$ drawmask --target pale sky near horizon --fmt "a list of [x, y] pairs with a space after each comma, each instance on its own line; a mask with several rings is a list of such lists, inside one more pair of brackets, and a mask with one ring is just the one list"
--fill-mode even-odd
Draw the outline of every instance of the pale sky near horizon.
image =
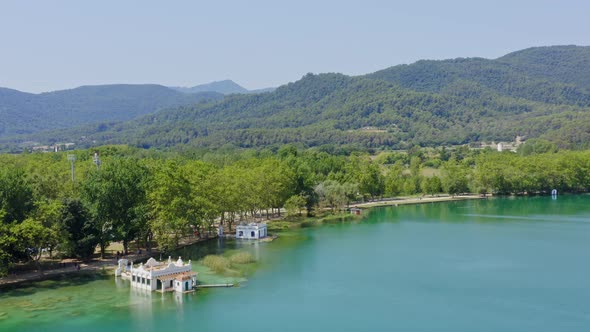
[[71, 0], [35, 1], [0, 0], [0, 86], [28, 92], [42, 92], [76, 87], [81, 85], [123, 83], [152, 83], [173, 86], [192, 86], [217, 80], [230, 79], [249, 89], [277, 86], [297, 80], [307, 73], [338, 72], [351, 75], [365, 74], [394, 65], [414, 62], [421, 59], [441, 59], [461, 57], [475, 57], [495, 58], [510, 52], [534, 46], [562, 45], [571, 44], [590, 46], [590, 1], [502, 0], [488, 1], [466, 0], [428, 1], [424, 0], [404, 1], [341, 1], [302, 0], [285, 2], [277, 0], [221, 1], [122, 1], [104, 0], [91, 2]]

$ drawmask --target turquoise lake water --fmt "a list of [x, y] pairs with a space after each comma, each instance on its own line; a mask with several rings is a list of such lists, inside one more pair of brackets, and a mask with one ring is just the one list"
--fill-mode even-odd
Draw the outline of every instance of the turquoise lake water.
[[556, 200], [546, 197], [480, 200], [372, 209], [362, 221], [335, 223], [286, 233], [272, 243], [212, 242], [205, 246], [184, 250], [181, 255], [195, 259], [207, 253], [236, 248], [249, 251], [258, 258], [258, 268], [239, 288], [206, 290], [187, 295], [151, 294], [131, 290], [126, 282], [116, 282], [114, 278], [87, 277], [74, 280], [46, 281], [0, 294], [0, 331], [13, 331], [319, 331], [590, 331], [590, 196], [561, 196]]

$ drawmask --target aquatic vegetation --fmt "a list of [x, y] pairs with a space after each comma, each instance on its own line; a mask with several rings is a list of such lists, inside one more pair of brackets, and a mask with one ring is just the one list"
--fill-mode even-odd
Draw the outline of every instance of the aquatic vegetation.
[[285, 221], [273, 221], [269, 223], [267, 223], [267, 228], [270, 232], [274, 232], [287, 230], [298, 224], [294, 223]]
[[252, 270], [247, 266], [256, 261], [253, 255], [248, 252], [227, 252], [224, 256], [218, 255], [206, 255], [201, 262], [205, 266], [216, 273], [228, 276], [244, 276], [247, 270]]
[[229, 259], [232, 265], [233, 264], [244, 264], [251, 263], [255, 262], [255, 259], [253, 255], [247, 252], [241, 252], [239, 253], [233, 254]]
[[204, 257], [202, 261], [203, 265], [207, 266], [208, 267], [212, 270], [218, 273], [222, 273], [229, 269], [231, 265], [229, 260], [226, 258], [222, 256], [216, 255], [208, 255]]

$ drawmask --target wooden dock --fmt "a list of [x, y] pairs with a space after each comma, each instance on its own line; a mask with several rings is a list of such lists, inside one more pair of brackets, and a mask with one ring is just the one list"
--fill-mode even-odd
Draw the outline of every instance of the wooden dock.
[[197, 285], [196, 288], [219, 288], [226, 287], [224, 288], [234, 287], [234, 284], [226, 283], [228, 284], [207, 284]]

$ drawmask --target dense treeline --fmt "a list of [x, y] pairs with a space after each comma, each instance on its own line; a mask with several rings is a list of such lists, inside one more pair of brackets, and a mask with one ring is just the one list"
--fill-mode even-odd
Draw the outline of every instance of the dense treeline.
[[103, 256], [107, 247], [113, 240], [122, 242], [126, 252], [132, 242], [149, 250], [155, 242], [164, 251], [174, 248], [180, 239], [190, 234], [205, 234], [213, 229], [213, 223], [222, 223], [229, 231], [237, 222], [250, 218], [264, 218], [285, 208], [288, 214], [314, 213], [317, 209], [339, 210], [356, 201], [403, 195], [433, 195], [444, 192], [453, 195], [466, 192], [506, 194], [541, 193], [556, 189], [567, 192], [584, 192], [590, 190], [590, 151], [576, 152], [558, 152], [554, 143], [538, 140], [523, 145], [517, 154], [510, 152], [501, 153], [490, 150], [412, 148], [407, 152], [383, 152], [375, 156], [359, 153], [336, 155], [315, 149], [301, 150], [290, 144], [274, 150], [236, 150], [168, 152], [145, 150], [116, 146], [100, 147], [102, 165], [99, 169], [92, 162], [92, 151], [77, 151], [75, 182], [71, 180], [69, 163], [63, 153], [42, 154], [0, 155], [0, 257], [3, 274], [12, 263], [20, 261], [39, 261], [44, 250], [64, 256], [86, 259], [92, 256], [97, 247]]

